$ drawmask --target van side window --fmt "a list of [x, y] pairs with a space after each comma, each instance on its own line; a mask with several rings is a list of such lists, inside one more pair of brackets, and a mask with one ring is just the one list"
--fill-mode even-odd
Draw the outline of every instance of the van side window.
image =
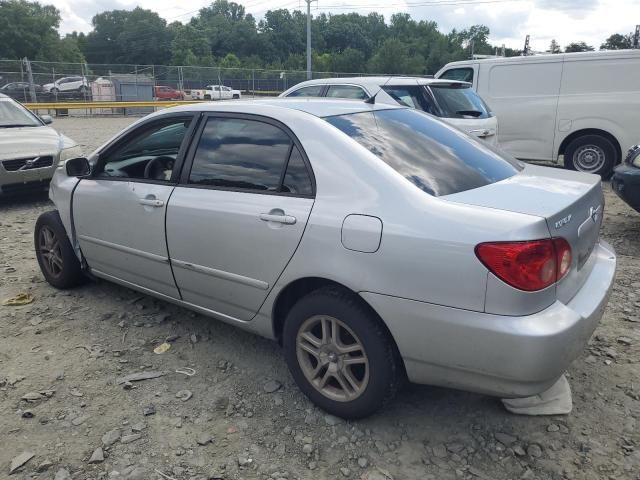
[[362, 88], [356, 86], [344, 85], [330, 85], [328, 89], [326, 96], [334, 98], [355, 99], [361, 99], [363, 100], [369, 98], [369, 97]]
[[474, 73], [473, 69], [468, 67], [464, 68], [455, 68], [447, 70], [438, 78], [444, 79], [462, 81], [473, 83], [473, 79]]

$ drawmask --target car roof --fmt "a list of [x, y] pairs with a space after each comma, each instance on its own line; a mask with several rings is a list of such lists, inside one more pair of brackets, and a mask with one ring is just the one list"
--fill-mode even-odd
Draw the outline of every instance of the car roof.
[[350, 84], [363, 86], [371, 88], [380, 87], [386, 84], [395, 86], [404, 85], [415, 85], [417, 82], [419, 85], [442, 84], [466, 84], [466, 82], [451, 80], [420, 77], [396, 76], [362, 76], [358, 77], [340, 77], [316, 79], [302, 82], [289, 89], [288, 91], [297, 89], [304, 86], [333, 84], [338, 85]]
[[267, 114], [271, 112], [275, 113], [284, 109], [294, 110], [307, 113], [317, 117], [326, 117], [365, 112], [395, 109], [407, 109], [408, 107], [380, 103], [376, 104], [371, 104], [361, 100], [316, 98], [299, 98], [277, 98], [243, 101], [222, 101], [198, 103], [179, 106], [159, 111], [158, 114], [170, 111], [201, 111]]

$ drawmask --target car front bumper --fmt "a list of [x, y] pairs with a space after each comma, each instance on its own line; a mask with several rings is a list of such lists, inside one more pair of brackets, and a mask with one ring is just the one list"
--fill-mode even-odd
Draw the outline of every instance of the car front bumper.
[[628, 164], [621, 164], [615, 168], [614, 174], [611, 180], [612, 188], [617, 195], [630, 206], [637, 211], [640, 212], [640, 168], [638, 168]]
[[577, 294], [566, 304], [557, 301], [543, 311], [527, 316], [504, 316], [475, 312], [372, 293], [362, 292], [362, 296], [382, 317], [395, 340], [403, 359], [409, 379], [413, 382], [462, 389], [507, 398], [526, 397], [543, 392], [552, 385], [583, 350], [603, 315], [615, 278], [616, 260], [613, 248], [601, 241], [593, 252], [596, 257], [592, 271]]
[[12, 171], [7, 171], [3, 166], [0, 160], [0, 195], [4, 195], [48, 187], [50, 181], [57, 168], [57, 156], [54, 156], [52, 165], [46, 167]]

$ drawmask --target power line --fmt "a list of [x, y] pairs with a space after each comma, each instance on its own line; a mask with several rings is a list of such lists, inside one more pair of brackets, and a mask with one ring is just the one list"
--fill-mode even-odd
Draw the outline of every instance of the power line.
[[346, 4], [331, 6], [327, 6], [317, 7], [318, 10], [343, 10], [366, 9], [404, 8], [425, 7], [452, 6], [469, 6], [486, 4], [509, 3], [519, 3], [525, 0], [439, 0], [437, 1], [426, 1], [410, 3], [387, 3], [381, 4], [377, 3], [367, 4]]

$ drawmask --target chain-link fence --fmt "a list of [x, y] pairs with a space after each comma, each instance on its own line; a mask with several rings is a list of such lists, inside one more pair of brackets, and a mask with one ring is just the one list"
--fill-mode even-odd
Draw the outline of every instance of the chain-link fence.
[[[24, 60], [0, 60], [0, 92], [22, 102], [121, 101], [174, 100], [197, 98], [196, 90], [201, 90], [208, 86], [221, 86], [240, 91], [243, 97], [276, 96], [292, 86], [307, 79], [306, 71], [290, 71], [238, 68], [142, 65], [89, 64], [32, 61]], [[371, 75], [358, 73], [313, 72], [313, 78], [337, 77]]]

